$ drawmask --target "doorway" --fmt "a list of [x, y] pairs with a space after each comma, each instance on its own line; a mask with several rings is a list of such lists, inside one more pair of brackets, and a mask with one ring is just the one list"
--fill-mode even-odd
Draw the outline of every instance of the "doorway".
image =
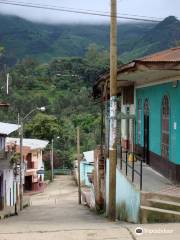
[[149, 103], [147, 99], [146, 99], [144, 103], [144, 162], [149, 165], [150, 161], [149, 160]]
[[32, 176], [26, 176], [25, 179], [25, 190], [28, 191], [32, 191]]

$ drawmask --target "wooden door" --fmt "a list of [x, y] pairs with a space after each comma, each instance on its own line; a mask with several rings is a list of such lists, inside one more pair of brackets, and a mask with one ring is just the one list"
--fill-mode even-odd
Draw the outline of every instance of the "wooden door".
[[149, 104], [147, 99], [146, 98], [144, 105], [144, 162], [147, 164], [149, 164]]
[[168, 160], [169, 158], [169, 114], [170, 116], [169, 111], [170, 113], [169, 108], [169, 100], [168, 96], [164, 96], [162, 104], [162, 136], [161, 151], [162, 157], [164, 160]]

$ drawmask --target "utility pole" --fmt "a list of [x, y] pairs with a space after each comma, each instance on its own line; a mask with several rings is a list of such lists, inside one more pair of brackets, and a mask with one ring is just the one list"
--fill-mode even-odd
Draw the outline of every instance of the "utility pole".
[[108, 216], [110, 220], [115, 221], [116, 219], [116, 145], [117, 123], [117, 0], [111, 0], [111, 23], [110, 44], [110, 133], [109, 154], [109, 207]]
[[23, 121], [21, 121], [20, 136], [20, 209], [22, 212], [23, 208]]
[[53, 147], [54, 143], [54, 139], [52, 139], [51, 144], [51, 179], [52, 183], [54, 179], [54, 145]]
[[80, 171], [80, 129], [81, 128], [77, 127], [77, 153], [78, 167], [78, 201], [80, 205], [81, 203], [81, 186]]

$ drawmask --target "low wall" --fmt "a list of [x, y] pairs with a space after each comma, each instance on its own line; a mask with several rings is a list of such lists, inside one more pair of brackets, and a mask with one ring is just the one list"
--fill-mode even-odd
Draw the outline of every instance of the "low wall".
[[[117, 218], [120, 220], [129, 222], [138, 223], [139, 221], [140, 198], [140, 191], [136, 190], [133, 184], [123, 175], [119, 169], [116, 169], [116, 200]], [[107, 160], [106, 165], [106, 214], [108, 215], [109, 194], [109, 160]]]

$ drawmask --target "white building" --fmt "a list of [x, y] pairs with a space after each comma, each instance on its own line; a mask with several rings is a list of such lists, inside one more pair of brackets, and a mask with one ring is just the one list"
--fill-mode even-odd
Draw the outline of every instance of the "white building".
[[20, 126], [15, 124], [4, 123], [0, 122], [0, 210], [2, 210], [6, 207], [14, 206], [18, 198], [19, 194], [19, 183], [17, 182], [15, 177], [13, 168], [10, 163], [11, 156], [13, 155], [13, 151], [6, 151], [5, 146], [5, 142], [8, 135], [17, 130], [21, 127]]

